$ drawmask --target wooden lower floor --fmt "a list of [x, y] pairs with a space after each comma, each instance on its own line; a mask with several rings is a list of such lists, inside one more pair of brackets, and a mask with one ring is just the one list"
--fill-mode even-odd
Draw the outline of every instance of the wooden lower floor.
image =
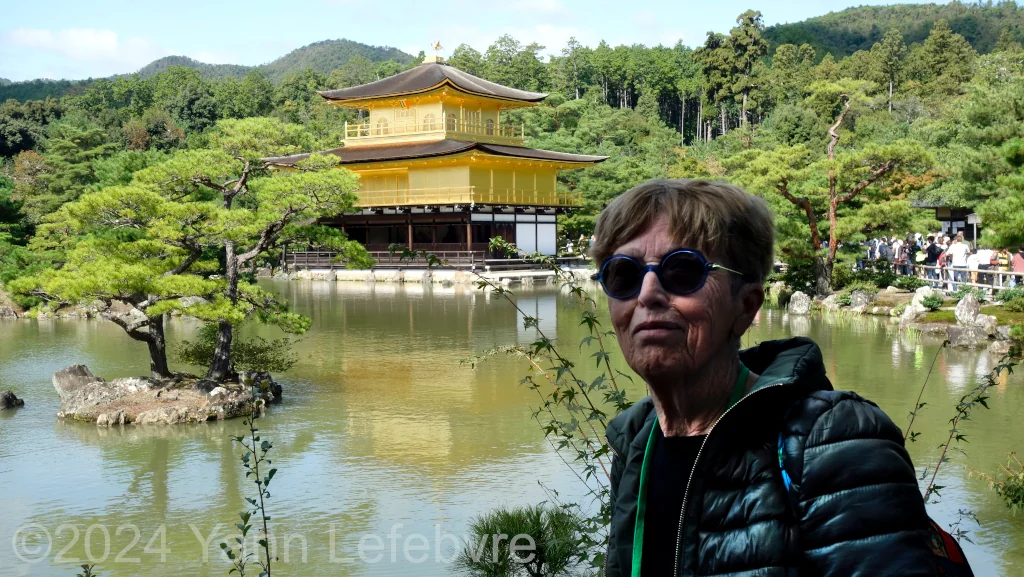
[[418, 209], [363, 210], [359, 213], [342, 215], [321, 221], [322, 224], [338, 227], [351, 239], [363, 244], [375, 257], [386, 255], [391, 245], [404, 245], [413, 250], [437, 253], [465, 253], [479, 259], [506, 257], [488, 249], [490, 238], [499, 237], [515, 244], [526, 253], [539, 252], [546, 255], [555, 255], [557, 251], [557, 233], [556, 210], [537, 207], [495, 208], [487, 207], [457, 209], [442, 207], [433, 211]]

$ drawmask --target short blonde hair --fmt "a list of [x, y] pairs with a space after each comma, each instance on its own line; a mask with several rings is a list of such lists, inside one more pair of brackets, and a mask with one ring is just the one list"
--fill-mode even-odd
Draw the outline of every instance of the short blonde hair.
[[774, 263], [774, 216], [763, 199], [749, 194], [737, 186], [723, 182], [682, 179], [659, 179], [644, 182], [618, 197], [601, 212], [595, 226], [595, 241], [591, 250], [592, 257], [599, 266], [621, 246], [643, 233], [658, 216], [666, 215], [673, 239], [682, 248], [698, 249], [709, 259], [725, 260], [720, 263], [742, 272], [747, 282], [763, 283], [772, 270]]

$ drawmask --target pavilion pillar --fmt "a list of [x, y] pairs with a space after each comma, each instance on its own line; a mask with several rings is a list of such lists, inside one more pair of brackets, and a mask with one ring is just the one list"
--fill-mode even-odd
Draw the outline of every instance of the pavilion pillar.
[[466, 227], [467, 251], [472, 251], [472, 239], [471, 220], [467, 220]]
[[411, 214], [407, 214], [407, 243], [409, 251], [413, 250], [413, 227], [411, 218]]

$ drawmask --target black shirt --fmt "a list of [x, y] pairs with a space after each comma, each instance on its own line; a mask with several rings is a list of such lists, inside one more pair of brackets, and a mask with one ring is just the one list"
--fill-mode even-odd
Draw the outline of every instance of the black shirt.
[[934, 243], [931, 243], [926, 249], [926, 258], [924, 264], [927, 266], [935, 266], [937, 263], [939, 257], [943, 251], [941, 247]]
[[667, 438], [658, 430], [653, 444], [648, 479], [641, 570], [643, 577], [664, 577], [673, 574], [676, 561], [676, 549], [680, 516], [686, 487], [701, 446], [706, 436], [676, 437]]

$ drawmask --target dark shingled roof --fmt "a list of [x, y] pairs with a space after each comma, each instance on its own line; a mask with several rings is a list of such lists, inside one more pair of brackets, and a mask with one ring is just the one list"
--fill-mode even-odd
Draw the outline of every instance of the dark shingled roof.
[[[378, 146], [342, 147], [321, 152], [321, 154], [331, 154], [337, 156], [342, 164], [348, 164], [411, 159], [450, 155], [472, 150], [503, 156], [559, 162], [590, 163], [602, 162], [609, 157], [574, 154], [520, 147], [460, 141], [446, 140], [409, 144], [385, 145]], [[263, 159], [270, 164], [280, 166], [293, 166], [297, 162], [308, 158], [309, 153]]]
[[472, 94], [526, 102], [538, 102], [544, 99], [548, 94], [530, 92], [507, 87], [482, 79], [442, 63], [426, 63], [385, 79], [354, 87], [333, 90], [317, 91], [321, 96], [329, 100], [342, 101], [367, 99], [418, 93], [432, 89], [447, 81], [459, 89]]

